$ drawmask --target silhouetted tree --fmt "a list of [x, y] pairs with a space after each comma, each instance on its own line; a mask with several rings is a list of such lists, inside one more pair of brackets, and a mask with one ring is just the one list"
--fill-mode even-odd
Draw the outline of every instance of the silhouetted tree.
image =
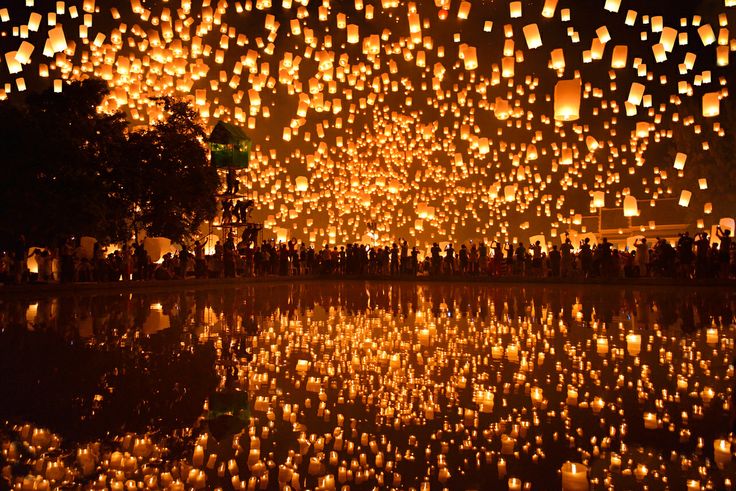
[[60, 94], [49, 90], [39, 94], [32, 94], [20, 104], [0, 103], [0, 210], [0, 231], [6, 238], [24, 234], [32, 245], [50, 245], [69, 236], [90, 235], [104, 242], [125, 241], [135, 232], [146, 229], [149, 236], [164, 236], [176, 241], [184, 240], [196, 231], [204, 221], [213, 218], [216, 210], [215, 192], [219, 183], [216, 170], [209, 162], [204, 144], [205, 133], [197, 120], [197, 113], [185, 102], [165, 97], [159, 100], [165, 115], [163, 120], [148, 130], [129, 132], [123, 112], [110, 114], [97, 110], [108, 92], [106, 83], [96, 80], [67, 83]]
[[184, 240], [196, 232], [204, 221], [212, 219], [216, 211], [215, 195], [219, 182], [217, 171], [210, 163], [203, 142], [206, 135], [203, 128], [197, 121], [197, 114], [186, 102], [166, 97], [158, 99], [166, 115], [165, 119], [148, 130], [134, 132], [129, 135], [127, 153], [129, 157], [126, 167], [128, 171], [124, 182], [133, 210], [134, 219], [133, 226], [136, 231], [145, 229], [149, 236], [164, 236], [176, 241]]
[[122, 113], [106, 114], [96, 110], [108, 91], [103, 81], [87, 80], [68, 84], [60, 95], [50, 91], [30, 95], [22, 106], [13, 106], [7, 103], [0, 105], [0, 131], [3, 136], [0, 142], [0, 208], [4, 210], [0, 217], [0, 228], [7, 234], [25, 234], [33, 244], [49, 244], [62, 237], [73, 235], [89, 235], [108, 240], [120, 240], [126, 236], [126, 220], [127, 206], [125, 198], [116, 191], [115, 170], [123, 153], [127, 124]]

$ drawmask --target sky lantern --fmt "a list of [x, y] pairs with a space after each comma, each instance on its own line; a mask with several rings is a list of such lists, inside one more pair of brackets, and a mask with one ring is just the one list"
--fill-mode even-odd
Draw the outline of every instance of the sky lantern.
[[478, 68], [478, 61], [477, 57], [476, 48], [471, 46], [467, 46], [463, 51], [463, 60], [465, 69], [470, 71], [474, 70]]
[[354, 24], [349, 24], [347, 27], [347, 42], [351, 44], [355, 44], [359, 43], [360, 39], [359, 33], [359, 29], [358, 25]]
[[686, 207], [688, 206], [691, 198], [692, 194], [689, 190], [684, 190], [684, 188], [681, 192], [678, 202], [679, 206]]
[[549, 19], [554, 17], [555, 11], [557, 6], [558, 0], [545, 0], [542, 11], [542, 16]]
[[67, 44], [62, 25], [57, 25], [56, 27], [48, 31], [49, 40], [51, 49], [52, 49], [53, 53], [59, 53], [65, 51], [67, 48]]
[[621, 0], [606, 0], [604, 5], [604, 9], [611, 12], [616, 13], [619, 11]]
[[565, 66], [564, 50], [561, 48], [557, 48], [550, 51], [551, 61], [551, 67], [556, 70], [564, 70]]
[[458, 19], [464, 20], [468, 18], [470, 11], [471, 7], [471, 3], [469, 1], [463, 0], [460, 4], [457, 15]]
[[699, 27], [697, 31], [699, 35], [702, 42], [703, 46], [708, 46], [716, 41], [715, 34], [710, 24], [706, 24]]
[[624, 198], [623, 210], [624, 208], [624, 217], [631, 217], [638, 216], [639, 212], [638, 208], [637, 199], [630, 195], [629, 195]]
[[605, 205], [605, 193], [602, 191], [595, 191], [592, 193], [593, 201], [593, 206], [596, 208], [603, 208]]
[[684, 153], [678, 152], [676, 155], [674, 163], [674, 168], [677, 170], [683, 170], [687, 159], [687, 155]]
[[617, 69], [626, 68], [627, 62], [628, 46], [624, 45], [618, 45], [613, 48], [611, 63], [611, 67]]
[[513, 1], [509, 3], [510, 18], [511, 16], [512, 20], [514, 18], [520, 18], [522, 15], [522, 2], [520, 1]]
[[702, 98], [702, 113], [704, 117], [717, 117], [720, 113], [720, 92], [711, 92], [709, 93], [705, 93]]
[[645, 86], [642, 84], [635, 82], [631, 85], [627, 101], [632, 104], [637, 106], [641, 104], [642, 98], [644, 94]]
[[523, 33], [525, 37], [526, 42], [529, 49], [534, 49], [542, 46], [542, 42], [538, 26], [535, 22], [534, 24], [530, 24], [523, 27]]
[[580, 104], [582, 83], [580, 79], [574, 79], [570, 80], [561, 80], [556, 83], [554, 93], [554, 119], [560, 121], [573, 121], [578, 119], [580, 114]]
[[15, 54], [15, 59], [18, 63], [22, 64], [26, 64], [30, 62], [31, 56], [34, 50], [34, 45], [26, 41], [23, 41], [18, 49]]

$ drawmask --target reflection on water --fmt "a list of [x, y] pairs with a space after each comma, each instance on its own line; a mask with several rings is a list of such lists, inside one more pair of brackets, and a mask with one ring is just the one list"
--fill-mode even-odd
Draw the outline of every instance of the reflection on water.
[[508, 286], [358, 282], [329, 283], [305, 282], [146, 294], [9, 299], [0, 302], [0, 406], [3, 477], [23, 489], [49, 489], [59, 485], [122, 488], [253, 488], [367, 488], [536, 489], [633, 488], [729, 488], [735, 476], [731, 460], [733, 375], [734, 293], [712, 289], [628, 288], [593, 286]]

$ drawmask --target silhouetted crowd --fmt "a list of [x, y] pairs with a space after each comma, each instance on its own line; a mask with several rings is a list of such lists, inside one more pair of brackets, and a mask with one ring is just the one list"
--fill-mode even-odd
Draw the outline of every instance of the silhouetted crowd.
[[109, 253], [96, 243], [91, 255], [85, 255], [79, 244], [69, 240], [57, 250], [41, 249], [28, 250], [22, 237], [15, 249], [2, 252], [0, 258], [0, 282], [7, 284], [61, 282], [98, 282], [132, 280], [156, 280], [282, 276], [435, 276], [546, 278], [586, 279], [591, 278], [637, 278], [656, 277], [690, 279], [736, 278], [736, 248], [729, 231], [717, 228], [718, 241], [712, 243], [707, 233], [701, 232], [692, 237], [686, 232], [681, 234], [674, 245], [665, 239], [637, 240], [631, 248], [618, 249], [604, 237], [600, 243], [592, 244], [588, 238], [576, 245], [568, 238], [548, 251], [539, 241], [533, 244], [501, 242], [433, 245], [428, 254], [422, 257], [417, 247], [409, 247], [405, 239], [388, 246], [372, 246], [353, 244], [317, 248], [294, 240], [287, 243], [263, 242], [257, 247], [243, 241], [236, 243], [233, 235], [207, 248], [207, 242], [195, 241], [191, 250], [185, 246], [175, 253], [168, 253], [154, 263], [141, 242]]

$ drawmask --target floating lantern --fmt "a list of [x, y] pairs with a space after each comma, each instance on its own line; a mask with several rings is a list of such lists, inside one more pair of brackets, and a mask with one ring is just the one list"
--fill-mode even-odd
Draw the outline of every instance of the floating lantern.
[[605, 193], [602, 191], [597, 191], [593, 192], [593, 206], [596, 208], [601, 208], [605, 206]]
[[683, 153], [679, 152], [676, 155], [674, 163], [674, 168], [678, 170], [683, 170], [687, 159], [687, 155]]
[[571, 80], [562, 80], [557, 82], [554, 93], [554, 115], [556, 120], [563, 121], [573, 121], [579, 119], [580, 109], [580, 103], [582, 83], [579, 79], [573, 79]]
[[542, 16], [546, 18], [550, 18], [554, 17], [555, 11], [557, 6], [558, 0], [545, 0], [542, 11]]
[[683, 207], [687, 207], [689, 204], [692, 194], [690, 191], [686, 190], [682, 190], [679, 199], [679, 205]]
[[542, 46], [542, 42], [538, 26], [535, 22], [534, 24], [530, 24], [523, 27], [523, 33], [525, 37], [526, 42], [529, 49], [534, 49]]
[[703, 95], [702, 100], [702, 113], [704, 117], [717, 117], [720, 113], [720, 92], [711, 92]]
[[305, 192], [307, 191], [309, 187], [309, 183], [307, 177], [303, 176], [298, 176], [295, 181], [295, 188], [297, 192]]

